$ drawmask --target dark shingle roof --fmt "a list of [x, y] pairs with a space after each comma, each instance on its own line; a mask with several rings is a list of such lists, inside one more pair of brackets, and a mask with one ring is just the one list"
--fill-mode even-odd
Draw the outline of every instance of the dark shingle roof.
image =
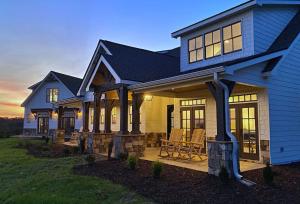
[[179, 48], [177, 48], [170, 50], [165, 53], [151, 51], [120, 44], [104, 40], [101, 40], [104, 44], [109, 50], [113, 55], [103, 54], [105, 58], [114, 69], [118, 75], [122, 80], [129, 80], [143, 82], [155, 80], [169, 77], [180, 74], [180, 67]]
[[51, 71], [71, 92], [76, 96], [78, 89], [79, 89], [82, 82], [82, 79], [68, 75], [67, 75], [60, 73], [52, 71]]

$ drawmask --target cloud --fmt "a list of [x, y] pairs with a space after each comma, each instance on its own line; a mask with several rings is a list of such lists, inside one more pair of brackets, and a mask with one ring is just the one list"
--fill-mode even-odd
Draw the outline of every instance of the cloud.
[[20, 104], [8, 102], [1, 102], [0, 100], [0, 106], [4, 106], [13, 107], [20, 107]]

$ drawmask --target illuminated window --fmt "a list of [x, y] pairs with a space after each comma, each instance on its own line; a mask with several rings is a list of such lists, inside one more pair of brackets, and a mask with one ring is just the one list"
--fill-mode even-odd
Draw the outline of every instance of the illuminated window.
[[113, 107], [111, 115], [112, 117], [112, 124], [116, 124], [117, 122], [117, 114], [116, 107]]
[[90, 116], [90, 124], [93, 125], [94, 115], [94, 111], [93, 110], [89, 112], [91, 113]]
[[248, 102], [257, 101], [257, 94], [246, 94], [242, 95], [237, 95], [229, 97], [229, 103], [245, 102]]
[[105, 122], [105, 109], [103, 108], [101, 108], [100, 121], [101, 124], [104, 124]]
[[242, 49], [242, 35], [241, 26], [241, 22], [240, 22], [233, 24], [223, 28], [223, 41], [224, 53], [226, 54], [232, 52], [237, 51]]
[[47, 103], [51, 103], [56, 102], [58, 101], [58, 97], [59, 91], [58, 89], [49, 88], [51, 89], [47, 89], [46, 100]]
[[132, 105], [130, 105], [129, 108], [129, 123], [132, 124]]
[[180, 106], [194, 106], [201, 105], [205, 105], [206, 101], [206, 99], [192, 99], [188, 100], [181, 100], [180, 104], [182, 105]]
[[192, 63], [194, 62], [203, 60], [203, 37], [201, 36], [199, 36], [195, 38], [189, 40], [189, 62]]
[[221, 55], [221, 34], [220, 30], [218, 30], [205, 34], [205, 48], [206, 58], [210, 58], [212, 57]]

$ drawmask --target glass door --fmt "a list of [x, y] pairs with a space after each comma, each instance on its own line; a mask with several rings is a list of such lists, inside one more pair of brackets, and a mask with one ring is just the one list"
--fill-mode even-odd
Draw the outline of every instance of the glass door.
[[258, 132], [257, 103], [252, 103], [250, 104], [237, 104], [231, 105], [230, 110], [230, 123], [231, 131], [237, 138], [239, 142], [240, 146], [240, 156], [245, 159], [250, 159], [257, 160], [259, 159], [258, 142]]
[[47, 117], [39, 117], [38, 120], [38, 134], [46, 135], [48, 134], [49, 122], [49, 118]]
[[186, 141], [190, 141], [191, 133], [191, 108], [182, 108], [181, 111], [181, 127], [184, 131], [184, 136], [183, 140]]

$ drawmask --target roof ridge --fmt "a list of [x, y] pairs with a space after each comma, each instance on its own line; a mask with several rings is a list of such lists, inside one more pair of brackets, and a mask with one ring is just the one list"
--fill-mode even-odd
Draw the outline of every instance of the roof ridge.
[[70, 77], [81, 80], [83, 79], [81, 78], [70, 75], [58, 72], [54, 71], [49, 71], [55, 74], [64, 75], [65, 76]]
[[[148, 50], [143, 48], [134, 47], [132, 46], [119, 43], [106, 40], [101, 40], [102, 42], [106, 42], [115, 44], [130, 48], [140, 50], [146, 52], [148, 52], [156, 54], [161, 56], [165, 56], [173, 58], [178, 59], [178, 57], [168, 55], [161, 53], [160, 53], [157, 51]], [[168, 49], [171, 50], [178, 48], [177, 46], [176, 48]]]

